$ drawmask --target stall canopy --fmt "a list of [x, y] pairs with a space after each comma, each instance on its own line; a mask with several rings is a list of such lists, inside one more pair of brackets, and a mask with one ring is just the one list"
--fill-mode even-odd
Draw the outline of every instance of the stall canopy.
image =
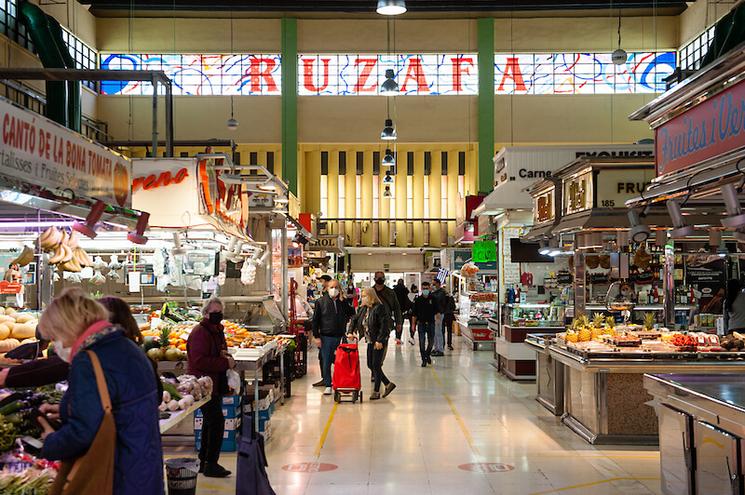
[[[16, 105], [0, 97], [0, 119], [2, 123], [2, 140], [0, 148], [0, 201], [41, 213], [51, 218], [61, 215], [85, 219], [99, 201], [104, 204], [100, 222], [124, 228], [135, 228], [142, 213], [132, 208], [131, 181], [132, 165], [128, 159], [44, 117]], [[16, 215], [23, 215], [19, 210], [5, 208], [6, 212]]]

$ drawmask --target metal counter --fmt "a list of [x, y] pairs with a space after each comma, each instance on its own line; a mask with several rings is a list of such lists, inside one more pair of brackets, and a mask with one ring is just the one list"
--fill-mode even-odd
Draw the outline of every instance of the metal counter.
[[536, 366], [537, 401], [556, 416], [561, 416], [564, 412], [564, 365], [553, 357], [547, 349], [555, 336], [552, 332], [545, 334], [529, 334], [523, 343], [535, 352]]
[[743, 454], [745, 440], [745, 379], [742, 374], [720, 374], [703, 375], [675, 374], [644, 375], [644, 387], [654, 398], [653, 402], [659, 419], [661, 479], [662, 492], [667, 495], [719, 494], [742, 495], [744, 491], [745, 460]]
[[461, 334], [474, 351], [481, 350], [494, 350], [495, 342], [494, 332], [490, 329], [486, 320], [473, 320], [457, 319], [454, 321], [458, 324]]
[[564, 403], [565, 411], [561, 421], [591, 444], [657, 445], [659, 441], [657, 415], [649, 403], [651, 396], [645, 391], [643, 377], [645, 373], [710, 373], [745, 372], [745, 360], [742, 353], [669, 353], [613, 352], [592, 354], [555, 345], [549, 345], [548, 352], [555, 360], [565, 365], [564, 376]]

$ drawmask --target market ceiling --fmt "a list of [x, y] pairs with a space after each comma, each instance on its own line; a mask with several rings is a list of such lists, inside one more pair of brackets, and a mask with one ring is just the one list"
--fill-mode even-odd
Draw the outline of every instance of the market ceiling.
[[[230, 11], [261, 14], [284, 13], [297, 13], [301, 16], [310, 16], [326, 14], [375, 14], [376, 0], [257, 0], [253, 1], [241, 0], [217, 0], [213, 1], [195, 0], [79, 0], [82, 4], [91, 6], [95, 14], [100, 15], [160, 11], [178, 12], [184, 14], [189, 12]], [[498, 15], [510, 12], [565, 11], [593, 11], [594, 15], [608, 15], [609, 6], [616, 12], [619, 8], [631, 15], [676, 15], [686, 9], [686, 1], [675, 0], [522, 0], [407, 0], [407, 17], [435, 15], [455, 12], [481, 14], [493, 13]]]

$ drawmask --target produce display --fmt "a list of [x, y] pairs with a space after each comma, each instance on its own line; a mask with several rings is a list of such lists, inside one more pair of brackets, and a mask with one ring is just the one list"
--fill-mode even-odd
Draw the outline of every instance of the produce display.
[[[85, 267], [93, 266], [93, 261], [84, 249], [79, 246], [79, 237], [76, 231], [69, 231], [52, 226], [39, 235], [38, 241], [39, 247], [45, 252], [50, 254], [48, 262], [52, 265], [56, 265], [62, 271], [66, 271], [76, 273], [81, 271]], [[28, 249], [31, 253], [31, 260], [27, 256], [21, 261], [29, 263], [33, 260], [33, 251], [29, 248], [25, 248], [21, 254], [21, 258]]]
[[62, 393], [52, 389], [46, 388], [38, 390], [5, 391], [4, 396], [0, 401], [0, 452], [6, 452], [14, 447], [18, 438], [25, 436], [29, 436], [37, 439], [41, 433], [41, 429], [36, 419], [39, 407], [44, 403], [55, 404], [60, 402]]
[[10, 462], [7, 464], [30, 464], [33, 466], [19, 472], [9, 469], [3, 469], [0, 473], [0, 492], [4, 495], [47, 495], [57, 474], [56, 463], [50, 463], [46, 461], [35, 459], [27, 454], [21, 454], [21, 457], [15, 462]]
[[162, 401], [159, 407], [160, 413], [169, 412], [176, 412], [180, 410], [186, 410], [196, 402], [211, 395], [213, 386], [212, 380], [208, 377], [197, 378], [191, 375], [182, 375], [175, 378], [160, 377], [163, 387]]
[[25, 343], [36, 341], [36, 327], [38, 323], [38, 317], [36, 313], [26, 312], [20, 312], [11, 307], [4, 308], [0, 306], [0, 354], [6, 353]]

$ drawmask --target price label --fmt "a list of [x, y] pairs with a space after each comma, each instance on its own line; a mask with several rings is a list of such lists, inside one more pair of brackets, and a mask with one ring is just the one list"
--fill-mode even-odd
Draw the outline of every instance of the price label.
[[496, 262], [496, 243], [493, 241], [477, 241], [473, 243], [472, 252], [472, 261], [476, 263], [481, 263]]

